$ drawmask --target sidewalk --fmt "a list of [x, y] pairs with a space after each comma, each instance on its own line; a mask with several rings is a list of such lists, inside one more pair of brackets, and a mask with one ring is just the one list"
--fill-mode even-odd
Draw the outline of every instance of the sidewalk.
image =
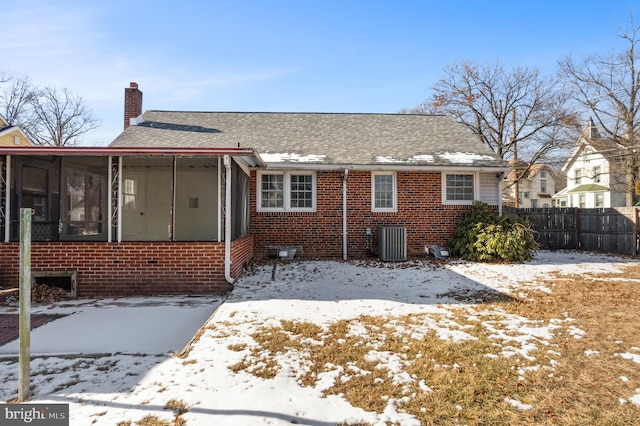
[[[32, 330], [30, 338], [30, 350], [32, 355], [90, 354], [120, 353], [137, 354], [161, 354], [182, 350], [223, 301], [223, 296], [176, 296], [73, 300], [33, 305], [31, 310], [32, 316]], [[0, 328], [0, 357], [17, 356], [19, 350], [18, 329], [18, 310], [14, 307], [0, 307], [0, 320], [9, 325], [8, 329]], [[4, 344], [3, 337], [14, 339]]]

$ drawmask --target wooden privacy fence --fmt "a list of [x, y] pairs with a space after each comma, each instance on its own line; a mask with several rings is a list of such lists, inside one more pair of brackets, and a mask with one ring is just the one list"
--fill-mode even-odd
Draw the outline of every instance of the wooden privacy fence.
[[586, 209], [582, 208], [541, 208], [519, 209], [505, 207], [503, 213], [509, 216], [517, 216], [528, 219], [532, 227], [537, 233], [536, 238], [542, 249], [577, 249], [624, 254], [637, 255], [639, 250], [638, 231], [638, 215], [639, 209], [635, 207], [601, 208]]

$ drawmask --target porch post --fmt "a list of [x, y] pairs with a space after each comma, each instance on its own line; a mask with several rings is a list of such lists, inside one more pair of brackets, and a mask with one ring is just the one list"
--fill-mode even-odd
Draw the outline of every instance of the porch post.
[[113, 200], [112, 202], [113, 194], [113, 184], [112, 161], [112, 157], [110, 154], [108, 157], [108, 204], [107, 227], [107, 240], [110, 244], [112, 242], [113, 234], [112, 228]]
[[9, 243], [10, 239], [11, 215], [11, 155], [6, 155], [6, 159], [5, 190], [5, 230], [4, 241]]
[[122, 174], [123, 168], [123, 157], [119, 155], [118, 160], [118, 198], [117, 221], [117, 239], [118, 243], [122, 243], [122, 204], [122, 187], [123, 189], [122, 182], [123, 178]]

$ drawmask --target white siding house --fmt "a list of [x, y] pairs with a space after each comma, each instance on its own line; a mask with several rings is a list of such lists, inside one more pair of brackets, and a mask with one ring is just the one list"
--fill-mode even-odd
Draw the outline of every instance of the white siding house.
[[554, 196], [554, 206], [561, 207], [597, 208], [624, 206], [626, 201], [623, 185], [618, 182], [617, 175], [611, 169], [611, 158], [615, 158], [617, 150], [615, 143], [601, 138], [593, 122], [589, 120], [586, 125], [562, 170], [567, 174], [567, 187]]
[[[553, 207], [552, 197], [556, 192], [556, 185], [557, 181], [555, 175], [549, 166], [542, 164], [534, 164], [528, 170], [525, 177], [520, 179], [517, 189], [518, 193], [518, 208]], [[512, 167], [512, 171], [506, 176], [504, 184], [504, 193], [505, 203], [511, 205], [515, 205], [516, 189], [514, 182], [516, 179], [516, 171]], [[513, 167], [513, 163], [509, 164]]]

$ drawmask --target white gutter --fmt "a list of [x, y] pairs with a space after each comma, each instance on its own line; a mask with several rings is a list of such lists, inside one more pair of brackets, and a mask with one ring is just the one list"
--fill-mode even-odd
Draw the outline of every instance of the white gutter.
[[[472, 172], [494, 173], [499, 172], [506, 172], [510, 168], [497, 166], [491, 167], [482, 167], [470, 165], [469, 166], [423, 165], [383, 164], [377, 165], [334, 165], [315, 163], [272, 163], [266, 163], [266, 169], [285, 170], [310, 170], [339, 171], [343, 170], [347, 167], [352, 170], [365, 171], [419, 171], [428, 172], [426, 171], [441, 172], [458, 171], [471, 173]], [[256, 170], [261, 169], [253, 166], [251, 169]]]
[[225, 236], [224, 240], [225, 246], [224, 274], [227, 282], [233, 285], [234, 280], [231, 276], [231, 231], [231, 163], [231, 157], [228, 155], [224, 155], [224, 163], [226, 176], [225, 183], [225, 219], [224, 228]]
[[347, 235], [348, 232], [347, 227], [347, 181], [349, 169], [344, 169], [343, 182], [343, 260], [347, 260], [348, 256], [347, 251], [347, 242], [348, 238]]
[[6, 155], [6, 168], [5, 183], [6, 187], [5, 198], [5, 242], [9, 242], [10, 240], [11, 208], [11, 199], [10, 195], [11, 185], [11, 155]]

